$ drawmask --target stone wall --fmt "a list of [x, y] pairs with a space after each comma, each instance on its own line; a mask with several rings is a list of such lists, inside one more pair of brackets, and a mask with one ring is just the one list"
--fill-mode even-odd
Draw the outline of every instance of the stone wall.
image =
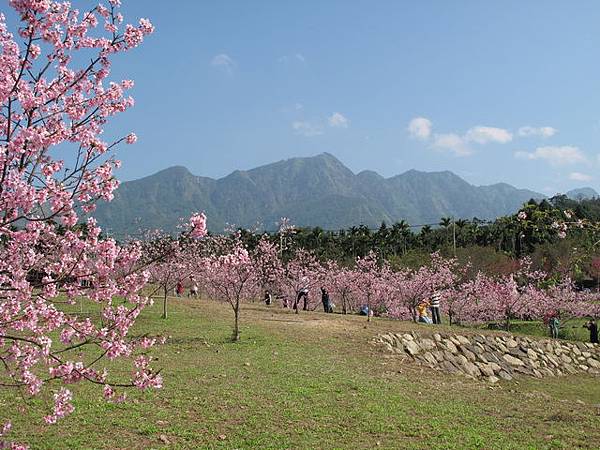
[[540, 378], [566, 374], [585, 373], [600, 375], [600, 346], [596, 344], [555, 340], [540, 340], [510, 335], [464, 335], [441, 333], [423, 334], [413, 333], [386, 333], [376, 336], [375, 342], [384, 346], [387, 350], [411, 359], [434, 369], [460, 374], [494, 383], [501, 379], [510, 380], [516, 375], [522, 375]]

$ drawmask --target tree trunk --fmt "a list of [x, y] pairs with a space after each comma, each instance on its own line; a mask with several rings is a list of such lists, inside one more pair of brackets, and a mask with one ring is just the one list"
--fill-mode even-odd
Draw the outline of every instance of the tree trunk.
[[167, 313], [167, 305], [168, 289], [166, 285], [165, 284], [164, 290], [163, 309], [162, 319], [167, 319], [168, 314]]
[[232, 342], [236, 342], [240, 340], [239, 322], [239, 318], [240, 306], [239, 301], [238, 299], [234, 308], [234, 328], [232, 338]]

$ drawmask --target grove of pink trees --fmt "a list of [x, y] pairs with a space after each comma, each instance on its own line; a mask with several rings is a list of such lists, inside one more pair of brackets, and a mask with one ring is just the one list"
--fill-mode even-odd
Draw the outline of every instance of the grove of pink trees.
[[[238, 234], [228, 242], [228, 238], [221, 236], [207, 238], [203, 244], [212, 248], [213, 256], [198, 258], [188, 258], [195, 270], [175, 265], [174, 273], [195, 275], [207, 289], [210, 297], [228, 302], [234, 310], [234, 338], [239, 340], [239, 318], [242, 303], [258, 299], [267, 289], [282, 300], [282, 306], [289, 307], [296, 302], [299, 292], [308, 289], [307, 310], [315, 310], [321, 302], [320, 288], [325, 287], [341, 313], [357, 312], [365, 306], [375, 314], [398, 319], [417, 320], [416, 308], [421, 302], [430, 300], [435, 292], [441, 299], [441, 309], [451, 324], [480, 324], [486, 322], [499, 322], [508, 330], [513, 319], [545, 319], [549, 314], [558, 315], [565, 321], [572, 317], [597, 316], [600, 312], [597, 294], [578, 292], [570, 280], [552, 281], [542, 272], [530, 270], [530, 260], [519, 260], [514, 273], [502, 276], [489, 276], [480, 272], [468, 278], [468, 267], [461, 267], [455, 259], [442, 257], [434, 252], [429, 263], [413, 270], [405, 269], [394, 270], [374, 253], [357, 259], [353, 265], [345, 267], [334, 261], [319, 262], [313, 254], [302, 249], [283, 257], [278, 247], [277, 238], [262, 237], [252, 250], [245, 248]], [[297, 306], [296, 313], [304, 306], [302, 299]]]

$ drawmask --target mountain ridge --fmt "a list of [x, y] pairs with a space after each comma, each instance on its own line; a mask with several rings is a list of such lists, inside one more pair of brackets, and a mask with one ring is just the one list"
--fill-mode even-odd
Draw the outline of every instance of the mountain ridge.
[[289, 158], [247, 170], [236, 170], [219, 179], [194, 175], [184, 166], [172, 166], [140, 179], [124, 182], [115, 192], [115, 199], [110, 203], [100, 203], [94, 215], [105, 230], [118, 237], [137, 234], [138, 229], [162, 229], [168, 232], [175, 232], [179, 217], [188, 217], [193, 211], [206, 211], [209, 227], [213, 232], [221, 232], [227, 224], [246, 227], [262, 224], [259, 228], [272, 230], [279, 218], [285, 216], [298, 226], [319, 226], [330, 229], [338, 229], [360, 224], [376, 227], [383, 221], [390, 223], [401, 220], [411, 223], [437, 222], [442, 217], [491, 219], [514, 212], [525, 202], [532, 198], [541, 199], [546, 196], [530, 190], [516, 188], [506, 183], [480, 186], [472, 185], [451, 171], [425, 172], [411, 169], [403, 173], [386, 178], [374, 171], [364, 170], [356, 174], [330, 153], [323, 153], [316, 156]]

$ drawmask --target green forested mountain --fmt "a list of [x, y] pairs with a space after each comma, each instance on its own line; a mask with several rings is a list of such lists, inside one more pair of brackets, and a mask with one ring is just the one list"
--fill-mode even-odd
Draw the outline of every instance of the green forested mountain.
[[600, 197], [598, 193], [594, 189], [590, 187], [582, 187], [584, 188], [579, 188], [568, 191], [565, 195], [569, 198], [575, 200], [583, 200], [592, 199]]
[[442, 217], [490, 219], [515, 212], [526, 200], [544, 198], [542, 194], [501, 183], [488, 186], [473, 186], [449, 171], [428, 173], [412, 170], [390, 178], [385, 178], [372, 171], [365, 171], [355, 174], [329, 153], [324, 153], [314, 157], [288, 159], [246, 171], [236, 171], [221, 179], [194, 176], [184, 167], [172, 167], [138, 180], [123, 183], [118, 189], [113, 202], [100, 204], [94, 215], [106, 231], [118, 237], [135, 234], [141, 229], [162, 229], [169, 232], [174, 231], [180, 217], [188, 217], [192, 211], [206, 211], [211, 231], [220, 232], [228, 224], [272, 230], [280, 217], [289, 217], [294, 224], [301, 226], [319, 226], [326, 229], [338, 229], [360, 224], [375, 228], [383, 221], [390, 223], [403, 220], [411, 224], [436, 223]]

